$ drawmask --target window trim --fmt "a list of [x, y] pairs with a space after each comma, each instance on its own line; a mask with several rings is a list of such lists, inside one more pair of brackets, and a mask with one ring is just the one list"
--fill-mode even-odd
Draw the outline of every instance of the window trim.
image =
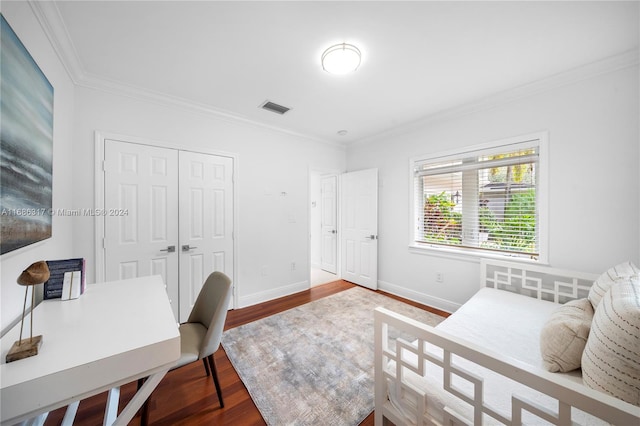
[[[409, 213], [408, 242], [409, 253], [430, 254], [455, 258], [480, 258], [484, 257], [502, 259], [511, 259], [521, 261], [534, 262], [538, 264], [548, 264], [549, 220], [549, 172], [548, 131], [540, 131], [479, 144], [446, 151], [411, 157], [408, 163]], [[538, 180], [537, 191], [539, 254], [537, 259], [530, 259], [520, 256], [514, 256], [482, 249], [464, 248], [457, 248], [453, 246], [441, 246], [433, 244], [416, 242], [414, 225], [416, 213], [414, 179], [414, 168], [416, 164], [456, 156], [460, 156], [475, 151], [491, 151], [500, 150], [508, 146], [538, 140]]]

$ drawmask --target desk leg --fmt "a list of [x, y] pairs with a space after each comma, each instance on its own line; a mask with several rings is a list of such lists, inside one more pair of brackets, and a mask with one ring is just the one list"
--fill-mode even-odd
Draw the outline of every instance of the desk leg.
[[39, 415], [23, 422], [19, 423], [20, 426], [43, 426], [48, 416], [49, 412], [47, 412]]
[[119, 395], [119, 388], [114, 388], [118, 390], [115, 405], [115, 412], [107, 417], [107, 411], [109, 411], [109, 404], [111, 404], [111, 393], [114, 389], [109, 392], [109, 396], [105, 413], [104, 425], [123, 426], [127, 425], [139, 410], [168, 371], [169, 369], [152, 374], [148, 377], [140, 389], [135, 393], [133, 397], [117, 418], [115, 418], [115, 414], [117, 414], [117, 402]]
[[80, 401], [78, 400], [68, 405], [63, 419], [62, 422], [62, 426], [69, 426], [73, 425]]
[[116, 387], [109, 390], [106, 404], [104, 418], [103, 423], [105, 426], [113, 424], [117, 416], [118, 407], [120, 392], [120, 388]]

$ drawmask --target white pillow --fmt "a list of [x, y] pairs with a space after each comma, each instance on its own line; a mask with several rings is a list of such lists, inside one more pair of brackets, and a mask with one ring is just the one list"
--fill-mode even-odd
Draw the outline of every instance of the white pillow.
[[601, 275], [593, 284], [588, 294], [588, 300], [592, 303], [594, 310], [597, 309], [601, 299], [605, 293], [613, 283], [619, 280], [628, 278], [639, 273], [640, 269], [632, 263], [628, 261], [619, 264], [611, 268]]
[[591, 330], [582, 358], [583, 383], [589, 387], [607, 393], [632, 404], [640, 406], [640, 276], [635, 276], [614, 283], [604, 295], [601, 302], [596, 309]]
[[585, 298], [568, 302], [557, 309], [553, 312], [541, 330], [540, 339], [540, 348], [544, 367], [551, 372], [567, 372], [580, 367], [582, 355], [588, 338], [594, 311], [590, 302]]

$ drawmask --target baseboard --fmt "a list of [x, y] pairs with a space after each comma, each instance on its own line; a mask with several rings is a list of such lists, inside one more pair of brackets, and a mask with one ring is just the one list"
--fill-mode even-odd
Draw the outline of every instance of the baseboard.
[[238, 299], [239, 308], [243, 308], [278, 298], [286, 296], [309, 289], [309, 280], [303, 281], [279, 287], [265, 291], [251, 294], [246, 296], [240, 296]]
[[456, 311], [462, 305], [448, 300], [435, 297], [399, 286], [383, 281], [378, 280], [378, 289], [428, 306], [447, 312], [452, 313]]

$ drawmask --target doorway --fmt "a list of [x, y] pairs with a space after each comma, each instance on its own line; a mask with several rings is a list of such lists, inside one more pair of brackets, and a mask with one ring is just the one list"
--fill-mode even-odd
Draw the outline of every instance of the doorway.
[[366, 169], [359, 171], [344, 173], [310, 170], [309, 175], [310, 212], [309, 216], [310, 232], [310, 287], [341, 279], [372, 289], [377, 289], [378, 229], [378, 169]]
[[333, 172], [310, 170], [309, 179], [310, 209], [310, 286], [312, 287], [334, 281], [339, 279], [338, 270], [338, 236], [337, 217], [338, 211], [337, 190], [338, 174]]

